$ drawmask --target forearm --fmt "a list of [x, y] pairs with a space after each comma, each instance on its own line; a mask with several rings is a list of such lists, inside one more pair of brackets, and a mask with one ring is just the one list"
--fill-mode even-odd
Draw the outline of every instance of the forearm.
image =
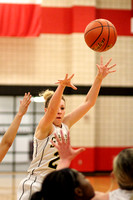
[[51, 99], [49, 104], [49, 108], [53, 111], [52, 112], [56, 114], [61, 100], [65, 87], [66, 86], [60, 85], [59, 85]]
[[93, 84], [86, 97], [85, 101], [92, 105], [92, 107], [95, 103], [99, 93], [102, 81], [101, 77], [100, 77], [97, 75]]
[[0, 146], [0, 162], [2, 161], [8, 151], [14, 140], [18, 130], [22, 117], [22, 115], [21, 115], [18, 113], [17, 113], [13, 121], [8, 129], [4, 135], [1, 141]]
[[58, 170], [65, 168], [68, 168], [70, 166], [71, 162], [71, 160], [67, 159], [61, 159], [60, 158], [59, 163], [57, 167], [57, 171]]
[[2, 139], [1, 144], [8, 145], [10, 146], [13, 142], [18, 130], [20, 124], [22, 119], [22, 115], [18, 113], [17, 113], [13, 121], [4, 135]]

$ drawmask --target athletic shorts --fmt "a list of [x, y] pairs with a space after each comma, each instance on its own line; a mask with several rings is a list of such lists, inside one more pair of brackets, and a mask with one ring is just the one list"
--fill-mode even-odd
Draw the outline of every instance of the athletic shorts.
[[29, 175], [21, 181], [18, 187], [17, 198], [17, 200], [28, 200], [30, 199], [32, 194], [40, 190], [41, 188], [41, 184], [42, 186], [43, 179], [36, 176], [30, 175]]

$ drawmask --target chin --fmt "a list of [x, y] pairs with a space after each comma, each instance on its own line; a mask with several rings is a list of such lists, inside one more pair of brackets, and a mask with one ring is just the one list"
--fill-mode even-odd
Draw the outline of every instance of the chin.
[[56, 126], [61, 127], [61, 123], [52, 123]]

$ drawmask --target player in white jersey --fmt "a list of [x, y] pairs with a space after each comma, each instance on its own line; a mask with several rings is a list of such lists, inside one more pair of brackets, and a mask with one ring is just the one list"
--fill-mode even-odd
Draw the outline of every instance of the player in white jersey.
[[133, 148], [128, 148], [123, 150], [115, 157], [115, 158], [113, 162], [113, 171], [114, 177], [119, 187], [118, 189], [108, 192], [109, 193], [96, 192], [96, 194], [93, 200], [131, 200], [131, 199], [133, 195]]
[[[21, 181], [20, 186], [19, 185], [20, 189], [19, 198], [25, 199], [29, 196], [30, 197], [33, 192], [38, 191], [38, 189], [40, 189], [43, 179], [47, 174], [56, 169], [59, 159], [59, 154], [56, 148], [55, 149], [50, 140], [55, 141], [55, 137], [54, 133], [56, 133], [60, 138], [60, 130], [62, 130], [65, 138], [67, 138], [68, 127], [64, 124], [62, 122], [62, 128], [61, 128], [54, 126], [54, 131], [46, 138], [42, 140], [37, 139], [34, 135], [34, 146], [33, 159], [28, 170], [28, 175], [25, 179]], [[23, 188], [23, 193], [21, 189], [21, 188]]]
[[48, 137], [43, 140], [38, 140], [35, 136], [34, 139], [34, 148], [33, 159], [30, 166], [28, 170], [28, 173], [33, 174], [36, 176], [38, 175], [43, 178], [44, 176], [53, 170], [55, 170], [57, 166], [59, 159], [59, 155], [57, 149], [51, 144], [51, 140], [54, 141], [55, 141], [55, 138], [54, 133], [56, 133], [60, 138], [60, 130], [62, 130], [65, 138], [67, 138], [68, 127], [64, 124], [62, 122], [62, 128], [61, 128], [54, 126], [54, 131]]
[[[115, 64], [109, 67], [108, 66], [112, 59], [111, 59], [103, 66], [103, 59], [101, 56], [101, 64], [97, 65], [98, 71], [94, 82], [91, 88], [88, 92], [86, 96], [85, 101], [80, 105], [73, 111], [65, 116], [65, 106], [66, 108], [65, 100], [63, 94], [65, 87], [70, 87], [74, 89], [78, 89], [71, 83], [71, 79], [73, 78], [74, 74], [71, 76], [69, 78], [67, 73], [64, 80], [58, 80], [57, 84], [59, 85], [55, 92], [47, 90], [42, 94], [45, 100], [45, 113], [38, 125], [35, 132], [34, 141], [34, 155], [33, 160], [30, 167], [28, 171], [29, 173], [27, 178], [20, 183], [17, 200], [28, 200], [32, 193], [40, 189], [40, 184], [47, 173], [51, 171], [56, 168], [57, 162], [59, 158], [57, 152], [56, 154], [46, 154], [52, 150], [45, 151], [45, 146], [46, 148], [48, 142], [51, 135], [55, 130], [55, 126], [63, 130], [65, 126], [65, 128], [69, 130], [74, 124], [78, 121], [89, 111], [92, 106], [94, 106], [100, 89], [102, 81], [109, 73], [117, 71], [115, 70], [111, 70], [115, 65]], [[36, 152], [38, 141], [40, 146], [45, 140], [44, 148], [38, 152]], [[45, 163], [45, 166], [41, 165], [43, 164]], [[52, 149], [55, 151], [53, 146]], [[37, 153], [37, 158], [36, 156]], [[51, 155], [51, 159], [50, 156]]]

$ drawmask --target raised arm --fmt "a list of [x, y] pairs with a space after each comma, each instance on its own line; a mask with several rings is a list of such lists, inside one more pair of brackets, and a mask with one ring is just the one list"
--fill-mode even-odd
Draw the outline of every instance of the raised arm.
[[4, 135], [0, 143], [0, 162], [2, 161], [12, 144], [15, 138], [19, 127], [23, 116], [27, 111], [29, 105], [31, 101], [31, 97], [30, 93], [25, 93], [23, 100], [20, 101], [20, 103], [19, 110], [10, 126]]
[[113, 65], [109, 67], [108, 65], [109, 65], [112, 59], [108, 59], [110, 60], [104, 65], [103, 64], [103, 58], [101, 55], [101, 62], [99, 66], [97, 63], [98, 72], [95, 79], [93, 84], [91, 88], [88, 92], [86, 96], [85, 101], [76, 109], [72, 112], [67, 115], [66, 116], [63, 122], [68, 125], [69, 128], [84, 116], [90, 109], [90, 108], [94, 106], [96, 102], [96, 100], [98, 96], [102, 81], [107, 75], [116, 71], [117, 70], [110, 70], [117, 64], [113, 64]]
[[80, 153], [85, 150], [85, 148], [81, 148], [75, 149], [72, 148], [70, 142], [70, 136], [69, 131], [67, 135], [68, 135], [67, 139], [64, 138], [62, 130], [61, 131], [61, 138], [59, 138], [55, 133], [56, 142], [53, 142], [51, 139], [51, 143], [54, 144], [52, 145], [56, 147], [59, 153], [60, 159], [57, 169], [60, 169], [65, 168], [70, 166], [72, 160]]
[[70, 87], [76, 90], [77, 89], [71, 82], [72, 77], [73, 79], [74, 74], [69, 77], [67, 73], [64, 79], [65, 80], [57, 80], [59, 81], [55, 84], [59, 84], [56, 90], [51, 99], [46, 112], [43, 117], [40, 121], [38, 126], [36, 132], [35, 136], [39, 139], [43, 139], [43, 138], [47, 137], [47, 136], [52, 130], [52, 124], [55, 118], [60, 104], [65, 87]]

